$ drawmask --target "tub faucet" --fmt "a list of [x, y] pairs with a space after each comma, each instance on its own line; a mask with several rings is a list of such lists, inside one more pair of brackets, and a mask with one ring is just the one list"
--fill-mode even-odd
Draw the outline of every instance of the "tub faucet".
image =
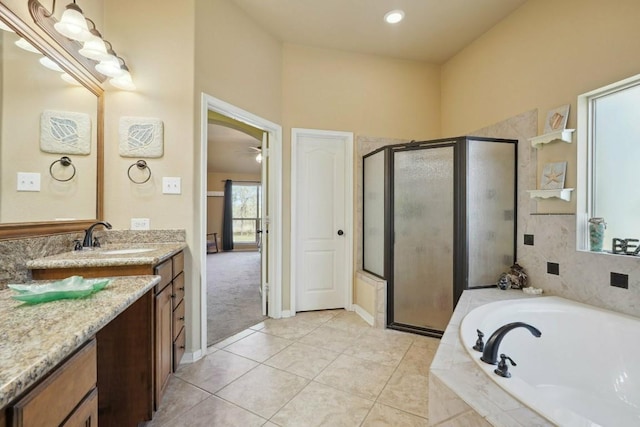
[[497, 363], [499, 346], [506, 334], [513, 329], [520, 327], [523, 327], [527, 329], [536, 337], [540, 337], [541, 333], [538, 329], [524, 322], [514, 322], [512, 323], [506, 324], [496, 330], [490, 337], [484, 346], [483, 353], [481, 360], [486, 363], [496, 365]]
[[112, 228], [111, 224], [107, 222], [101, 221], [100, 221], [93, 224], [87, 229], [85, 230], [85, 234], [84, 239], [82, 245], [83, 248], [92, 247], [94, 246], [93, 236], [92, 233], [94, 228], [98, 225], [103, 225], [105, 228], [110, 229]]

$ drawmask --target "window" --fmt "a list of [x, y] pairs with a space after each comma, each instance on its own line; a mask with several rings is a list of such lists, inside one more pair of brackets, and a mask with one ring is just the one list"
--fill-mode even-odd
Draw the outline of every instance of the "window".
[[640, 162], [640, 75], [582, 95], [578, 99], [578, 124], [579, 128], [578, 141], [579, 184], [578, 203], [578, 249], [589, 250], [588, 231], [588, 218], [603, 217], [606, 224], [603, 246], [603, 250], [611, 252], [613, 239], [640, 239], [640, 222], [636, 220], [640, 208], [640, 195], [636, 171]]
[[260, 183], [233, 183], [232, 192], [233, 220], [233, 238], [234, 244], [259, 244], [258, 238], [260, 228], [261, 208], [261, 187]]

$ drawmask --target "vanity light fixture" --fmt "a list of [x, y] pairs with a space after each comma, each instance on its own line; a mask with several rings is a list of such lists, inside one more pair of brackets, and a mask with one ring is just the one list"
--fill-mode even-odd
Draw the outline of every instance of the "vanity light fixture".
[[[54, 28], [61, 34], [73, 40], [80, 41], [86, 41], [92, 38], [93, 36], [89, 30], [86, 20], [81, 9], [77, 5], [74, 0], [73, 3], [68, 4], [59, 22], [54, 24]], [[55, 11], [55, 2], [53, 8]]]
[[121, 67], [122, 72], [120, 75], [109, 80], [109, 83], [113, 86], [119, 89], [126, 90], [135, 90], [136, 88], [132, 80], [131, 75], [127, 66], [123, 63]]
[[405, 15], [403, 10], [396, 9], [398, 10], [393, 10], [385, 14], [384, 17], [385, 22], [389, 23], [390, 24], [394, 24], [398, 23], [403, 20]]
[[[74, 43], [81, 41], [82, 45], [79, 49], [73, 48], [77, 54], [76, 58], [82, 61], [87, 58], [98, 63], [89, 65], [94, 67], [98, 74], [93, 74], [97, 77], [101, 75], [111, 77], [110, 83], [117, 88], [127, 90], [135, 89], [129, 70], [124, 60], [116, 54], [111, 43], [104, 39], [97, 29], [94, 21], [85, 16], [75, 0], [68, 4], [59, 22], [55, 22], [54, 13], [57, 0], [53, 0], [51, 12], [44, 10], [44, 18], [54, 22], [53, 27], [57, 33], [65, 37]], [[30, 10], [33, 16], [33, 10], [44, 9], [37, 0], [29, 0]], [[91, 30], [87, 24], [91, 23]], [[103, 77], [98, 80], [104, 81]], [[34, 17], [37, 23], [39, 20]]]
[[30, 43], [22, 37], [15, 41], [15, 45], [26, 51], [34, 53], [41, 54], [41, 52], [37, 49]]
[[40, 63], [45, 67], [51, 70], [59, 72], [64, 72], [64, 70], [56, 63], [54, 61], [47, 57], [44, 56], [39, 59]]

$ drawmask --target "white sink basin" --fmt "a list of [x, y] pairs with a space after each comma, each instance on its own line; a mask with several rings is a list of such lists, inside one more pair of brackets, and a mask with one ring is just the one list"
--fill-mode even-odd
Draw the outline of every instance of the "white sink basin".
[[151, 248], [128, 248], [126, 249], [119, 249], [100, 251], [101, 254], [108, 255], [121, 255], [136, 254], [143, 253], [155, 250]]

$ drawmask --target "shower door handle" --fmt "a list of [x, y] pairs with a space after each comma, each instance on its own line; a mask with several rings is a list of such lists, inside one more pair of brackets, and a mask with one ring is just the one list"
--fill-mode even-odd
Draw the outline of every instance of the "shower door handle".
[[344, 235], [344, 231], [340, 229], [340, 230], [337, 231], [337, 234], [340, 236]]

